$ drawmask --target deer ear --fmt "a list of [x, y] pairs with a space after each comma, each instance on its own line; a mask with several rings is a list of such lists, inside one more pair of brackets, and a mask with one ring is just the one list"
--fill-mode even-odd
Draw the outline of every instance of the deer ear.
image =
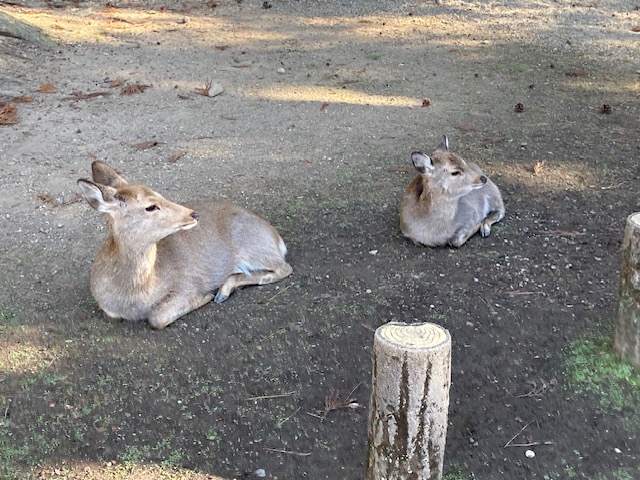
[[80, 179], [78, 183], [84, 197], [91, 206], [91, 207], [100, 212], [107, 213], [119, 206], [120, 202], [117, 196], [117, 190], [108, 186], [96, 184], [88, 180]]
[[448, 137], [444, 134], [442, 138], [435, 150], [436, 151], [448, 152], [449, 150], [449, 146]]
[[119, 188], [127, 184], [126, 180], [119, 175], [114, 169], [104, 162], [100, 161], [94, 161], [92, 164], [92, 171], [93, 181], [100, 184], [116, 188]]
[[414, 166], [418, 172], [429, 175], [434, 169], [433, 163], [430, 157], [426, 155], [421, 152], [414, 152], [410, 155]]

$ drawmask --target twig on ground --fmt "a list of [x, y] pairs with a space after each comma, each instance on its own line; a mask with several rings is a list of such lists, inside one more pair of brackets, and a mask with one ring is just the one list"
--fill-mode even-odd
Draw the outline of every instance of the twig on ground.
[[479, 297], [479, 298], [489, 309], [493, 315], [497, 315], [497, 311], [484, 299], [481, 297]]
[[516, 398], [539, 397], [549, 388], [549, 384], [544, 380], [540, 380], [541, 384], [539, 387], [536, 381], [532, 382], [533, 387], [530, 391], [524, 394], [516, 395]]
[[268, 299], [264, 301], [258, 301], [258, 304], [267, 304], [269, 303], [275, 298], [290, 288], [292, 284], [290, 284], [285, 287], [279, 290], [278, 292]]
[[265, 447], [265, 450], [270, 452], [286, 454], [300, 456], [307, 456], [311, 455], [311, 452], [298, 452], [281, 449], [271, 448]]
[[4, 418], [6, 419], [8, 416], [8, 414], [12, 401], [11, 397], [10, 399], [9, 397], [7, 405], [4, 412]]
[[161, 142], [153, 140], [152, 141], [148, 141], [137, 143], [132, 145], [133, 148], [137, 150], [143, 150], [148, 149], [161, 144], [165, 142]]
[[620, 182], [615, 184], [613, 183], [607, 186], [600, 187], [601, 190], [605, 190], [614, 189], [622, 186], [625, 185], [626, 182], [622, 181]]
[[102, 96], [107, 96], [111, 95], [111, 92], [95, 92], [86, 94], [81, 91], [73, 91], [71, 97], [65, 97], [61, 100], [71, 100], [72, 102], [76, 102], [82, 100], [86, 100]]
[[170, 156], [169, 161], [170, 163], [174, 163], [179, 159], [186, 154], [186, 152], [182, 150], [175, 150]]
[[279, 422], [280, 425], [282, 425], [290, 419], [295, 415], [301, 410], [301, 407], [299, 407], [296, 411], [289, 416], [285, 418], [282, 422]]
[[512, 436], [509, 440], [503, 447], [504, 448], [511, 446], [513, 440], [527, 428], [530, 424], [534, 422], [534, 420], [531, 420], [531, 421], [524, 425], [516, 434]]
[[502, 448], [511, 447], [528, 447], [540, 445], [555, 445], [555, 442], [550, 441], [534, 442], [529, 442], [525, 443], [517, 444], [512, 443], [514, 439], [526, 429], [530, 424], [534, 422], [534, 419], [523, 426]]
[[268, 399], [281, 398], [290, 396], [295, 394], [297, 392], [295, 391], [285, 393], [281, 394], [268, 395], [260, 396], [245, 398], [246, 401], [257, 400]]
[[535, 295], [539, 294], [544, 295], [544, 292], [538, 291], [509, 291], [504, 293], [511, 296], [524, 295]]
[[574, 232], [559, 230], [551, 230], [547, 231], [541, 232], [542, 234], [546, 234], [558, 236], [577, 237], [580, 236], [585, 236], [587, 232]]
[[376, 329], [370, 325], [365, 323], [361, 323], [361, 326], [366, 329], [370, 331], [375, 333]]

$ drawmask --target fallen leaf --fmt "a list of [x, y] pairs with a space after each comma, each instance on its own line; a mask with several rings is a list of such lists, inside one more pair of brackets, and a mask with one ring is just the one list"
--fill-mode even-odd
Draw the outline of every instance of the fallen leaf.
[[109, 87], [112, 88], [122, 86], [124, 83], [123, 79], [119, 78], [116, 78], [116, 79], [110, 82]]
[[41, 192], [37, 194], [37, 198], [44, 203], [47, 204], [53, 208], [55, 208], [59, 206], [58, 202], [55, 199], [52, 195], [46, 192]]
[[11, 101], [15, 103], [28, 103], [33, 102], [33, 97], [22, 95], [22, 96], [12, 99]]
[[208, 96], [212, 84], [212, 80], [207, 80], [204, 87], [200, 88], [198, 87], [194, 89], [196, 93], [204, 96]]
[[10, 102], [5, 104], [0, 107], [0, 125], [13, 125], [19, 122], [17, 114], [17, 107], [15, 103]]
[[36, 91], [36, 92], [43, 93], [52, 93], [56, 92], [56, 90], [52, 83], [44, 83], [40, 85], [40, 86]]
[[536, 175], [540, 174], [544, 168], [545, 162], [546, 161], [542, 160], [535, 163], [533, 167], [533, 173]]
[[328, 102], [324, 102], [320, 107], [320, 111], [324, 111], [329, 105], [329, 103]]
[[635, 26], [631, 28], [631, 31], [636, 32], [640, 32], [640, 25], [636, 26]]
[[120, 92], [120, 95], [130, 95], [139, 93], [143, 93], [146, 89], [151, 87], [151, 85], [146, 85], [137, 84], [133, 85], [128, 85], [123, 87]]

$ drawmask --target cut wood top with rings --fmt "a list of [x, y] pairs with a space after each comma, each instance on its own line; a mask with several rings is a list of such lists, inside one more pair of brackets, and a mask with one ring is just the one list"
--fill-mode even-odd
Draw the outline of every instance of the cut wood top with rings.
[[430, 349], [437, 348], [451, 341], [449, 331], [438, 325], [430, 323], [409, 324], [395, 322], [391, 322], [379, 327], [376, 331], [376, 337], [381, 340], [401, 348], [422, 349]]

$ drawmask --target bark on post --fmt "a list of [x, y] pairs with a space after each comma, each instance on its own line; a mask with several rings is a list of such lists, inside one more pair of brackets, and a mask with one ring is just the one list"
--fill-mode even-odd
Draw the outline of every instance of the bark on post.
[[627, 218], [623, 244], [623, 251], [619, 285], [614, 344], [614, 348], [621, 358], [636, 368], [640, 368], [640, 213], [634, 213]]
[[451, 366], [451, 338], [448, 331], [437, 325], [429, 323], [411, 324], [391, 322], [378, 328], [375, 334], [373, 355], [372, 388], [370, 407], [367, 469], [364, 480], [438, 480], [442, 478], [448, 413]]

